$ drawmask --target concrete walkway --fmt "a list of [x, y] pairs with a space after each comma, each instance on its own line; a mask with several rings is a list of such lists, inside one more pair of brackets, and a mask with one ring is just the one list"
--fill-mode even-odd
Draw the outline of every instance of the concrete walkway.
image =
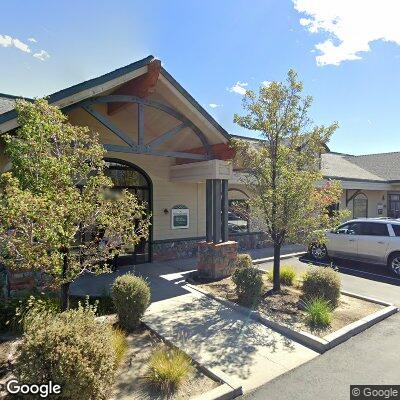
[[[191, 292], [184, 295], [153, 303], [146, 313], [144, 320], [150, 328], [182, 349], [198, 362], [210, 368], [221, 370], [231, 379], [243, 387], [243, 391], [247, 392], [300, 365], [316, 357], [317, 353], [256, 322], [242, 314], [184, 285], [182, 288]], [[179, 273], [164, 277], [171, 282], [180, 285], [184, 276]]]

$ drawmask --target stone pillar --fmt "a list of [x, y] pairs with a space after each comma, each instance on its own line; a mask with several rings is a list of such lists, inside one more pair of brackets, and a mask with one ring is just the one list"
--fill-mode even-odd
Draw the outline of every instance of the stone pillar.
[[220, 279], [231, 275], [234, 271], [237, 255], [238, 243], [233, 241], [228, 241], [228, 180], [214, 179], [208, 179], [206, 182], [206, 241], [198, 243], [198, 264], [197, 268], [199, 277], [207, 279]]
[[208, 243], [204, 241], [199, 243], [198, 252], [198, 265], [197, 267], [199, 278], [212, 279], [221, 279], [230, 276], [234, 271], [236, 263], [237, 253], [237, 242], [234, 241], [230, 241], [218, 243]]

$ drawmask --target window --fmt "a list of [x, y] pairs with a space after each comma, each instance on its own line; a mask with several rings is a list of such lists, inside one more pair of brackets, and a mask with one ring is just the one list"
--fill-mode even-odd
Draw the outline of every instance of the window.
[[359, 193], [354, 197], [353, 202], [353, 218], [366, 218], [368, 215], [368, 200], [367, 196], [363, 193]]
[[387, 224], [383, 223], [379, 223], [365, 222], [367, 223], [362, 223], [362, 231], [361, 235], [376, 236], [389, 236], [388, 227], [387, 229]]
[[339, 227], [336, 231], [336, 233], [340, 234], [357, 235], [361, 234], [361, 223], [355, 222], [351, 223], [345, 224]]
[[392, 224], [392, 227], [396, 237], [400, 237], [400, 225], [398, 225]]
[[228, 227], [229, 233], [241, 233], [249, 231], [249, 208], [248, 204], [246, 200], [229, 200], [228, 207]]

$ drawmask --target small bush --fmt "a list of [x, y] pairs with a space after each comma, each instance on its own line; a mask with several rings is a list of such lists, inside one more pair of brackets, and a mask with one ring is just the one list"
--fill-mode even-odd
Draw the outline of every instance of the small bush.
[[332, 308], [330, 304], [326, 299], [322, 298], [315, 298], [305, 303], [305, 310], [307, 314], [307, 320], [310, 325], [317, 327], [322, 328], [326, 327], [330, 325], [332, 320]]
[[339, 273], [330, 267], [309, 267], [306, 271], [303, 277], [303, 282], [302, 286], [303, 296], [306, 301], [316, 298], [323, 298], [329, 302], [334, 307], [336, 307], [338, 303], [340, 295], [341, 285], [340, 277]]
[[149, 368], [146, 377], [147, 381], [153, 386], [165, 393], [171, 393], [177, 389], [193, 369], [190, 358], [180, 350], [175, 348], [168, 348], [164, 346], [163, 347], [157, 348], [151, 356], [149, 360]]
[[98, 399], [102, 400], [108, 398], [110, 387], [112, 386], [117, 365], [117, 358], [113, 344], [113, 330], [109, 324], [95, 320], [95, 307], [87, 306], [57, 314], [45, 312], [39, 314], [26, 325], [23, 340], [18, 349], [15, 372], [18, 380], [22, 382], [45, 383], [51, 380], [62, 386], [62, 398], [87, 400]]
[[150, 290], [149, 286], [145, 280], [131, 274], [126, 274], [116, 278], [112, 286], [112, 297], [119, 319], [119, 323], [124, 330], [131, 331], [139, 326], [140, 320], [150, 303]]
[[236, 263], [236, 268], [249, 268], [253, 266], [253, 262], [251, 256], [248, 254], [240, 254], [237, 256]]
[[[282, 285], [289, 286], [293, 286], [296, 277], [296, 273], [294, 268], [290, 266], [282, 266], [280, 269], [280, 281]], [[267, 274], [269, 282], [273, 282], [273, 271], [270, 271]]]
[[232, 279], [236, 286], [236, 291], [238, 298], [239, 303], [248, 306], [255, 306], [259, 301], [261, 297], [263, 285], [262, 277], [260, 271], [253, 267], [237, 268], [232, 276]]
[[118, 329], [114, 329], [113, 332], [112, 340], [112, 344], [114, 351], [116, 359], [117, 364], [120, 364], [123, 359], [126, 352], [128, 348], [128, 345], [125, 333], [122, 330]]

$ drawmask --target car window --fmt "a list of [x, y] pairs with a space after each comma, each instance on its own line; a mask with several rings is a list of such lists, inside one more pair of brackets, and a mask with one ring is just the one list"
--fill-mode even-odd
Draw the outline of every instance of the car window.
[[352, 222], [354, 223], [350, 223], [339, 226], [337, 230], [336, 229], [336, 233], [341, 234], [345, 234], [356, 235], [360, 234], [361, 228], [361, 226], [359, 222]]
[[376, 236], [389, 236], [388, 227], [387, 229], [387, 224], [383, 223], [366, 222], [362, 223], [361, 233], [361, 235]]
[[400, 225], [396, 225], [392, 224], [392, 227], [396, 237], [400, 237]]

